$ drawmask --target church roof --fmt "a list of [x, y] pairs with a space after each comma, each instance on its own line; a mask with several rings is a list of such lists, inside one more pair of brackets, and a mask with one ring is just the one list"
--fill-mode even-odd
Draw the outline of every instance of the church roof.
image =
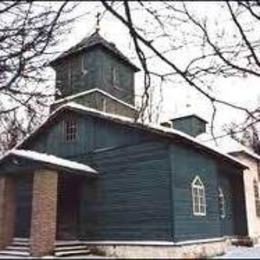
[[83, 96], [96, 92], [98, 92], [105, 96], [110, 98], [111, 99], [115, 100], [115, 101], [131, 108], [132, 109], [136, 110], [138, 109], [134, 106], [130, 104], [123, 101], [124, 100], [119, 99], [105, 91], [101, 89], [97, 88], [92, 88], [94, 89], [85, 90], [87, 91], [80, 92], [76, 94], [68, 96], [64, 98], [55, 100], [53, 104], [59, 104], [71, 101], [73, 101], [73, 99]]
[[109, 42], [105, 39], [97, 32], [96, 32], [91, 35], [82, 39], [79, 43], [64, 52], [49, 64], [53, 65], [58, 61], [73, 54], [99, 46], [101, 46], [107, 50], [111, 53], [119, 58], [124, 62], [131, 66], [136, 72], [140, 69], [135, 65], [118, 49], [114, 43], [110, 42]]
[[199, 115], [195, 113], [191, 113], [187, 114], [179, 114], [175, 117], [171, 118], [170, 121], [173, 121], [182, 119], [186, 118], [195, 117], [205, 122], [205, 123], [209, 123], [208, 122], [206, 119]]
[[220, 158], [228, 161], [233, 163], [240, 167], [244, 168], [248, 168], [247, 166], [237, 159], [230, 155], [229, 155], [218, 148], [212, 147], [206, 144], [199, 141], [195, 138], [189, 135], [175, 129], [170, 128], [152, 124], [145, 124], [137, 122], [133, 119], [126, 117], [121, 116], [103, 112], [95, 109], [91, 108], [72, 102], [65, 104], [61, 106], [51, 114], [49, 118], [37, 129], [16, 147], [21, 148], [25, 143], [35, 136], [49, 124], [47, 123], [53, 120], [57, 115], [67, 110], [75, 111], [75, 112], [97, 117], [128, 126], [147, 131], [162, 137], [168, 138], [171, 140], [177, 140], [192, 146], [198, 149], [214, 155]]
[[98, 173], [96, 170], [85, 164], [80, 163], [70, 160], [62, 158], [52, 155], [29, 150], [18, 149], [15, 149], [11, 150], [0, 159], [0, 164], [1, 164], [9, 158], [12, 157], [15, 164], [20, 164], [17, 160], [18, 158], [22, 159], [26, 159], [32, 162], [39, 163], [45, 167], [48, 168], [56, 170], [56, 169], [68, 172], [70, 172], [82, 174], [89, 176], [90, 175], [97, 175]]
[[249, 148], [243, 145], [228, 135], [226, 135], [222, 137], [218, 137], [214, 140], [212, 136], [208, 133], [202, 133], [201, 135], [197, 136], [197, 139], [202, 142], [207, 144], [213, 147], [217, 147], [225, 152], [230, 154], [243, 153], [248, 155], [256, 160], [260, 161], [260, 155], [257, 154]]

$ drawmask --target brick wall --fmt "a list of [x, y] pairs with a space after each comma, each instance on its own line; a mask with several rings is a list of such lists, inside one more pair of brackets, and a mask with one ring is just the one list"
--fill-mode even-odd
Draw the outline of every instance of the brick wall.
[[2, 249], [11, 243], [14, 234], [15, 218], [15, 179], [10, 177], [1, 177], [0, 180], [0, 249]]
[[[257, 167], [257, 161], [254, 159], [248, 156], [243, 154], [236, 155], [236, 157], [249, 166], [249, 169], [244, 171], [244, 180], [245, 196], [246, 204], [247, 220], [249, 236], [254, 239], [255, 239], [260, 236], [260, 217], [257, 216], [256, 213], [255, 197], [254, 194], [253, 183], [254, 179], [260, 184], [259, 181]], [[259, 186], [259, 191], [260, 189], [260, 185]]]
[[38, 170], [34, 172], [33, 185], [33, 190], [32, 197], [33, 195], [32, 206], [31, 233], [30, 239], [31, 247], [31, 254], [34, 256], [41, 256], [53, 253], [56, 236], [56, 223], [57, 201], [57, 195], [58, 173], [54, 171], [44, 170]]

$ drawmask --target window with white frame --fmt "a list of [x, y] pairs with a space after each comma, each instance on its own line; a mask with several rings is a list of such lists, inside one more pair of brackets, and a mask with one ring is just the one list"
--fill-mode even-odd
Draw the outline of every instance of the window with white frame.
[[82, 76], [85, 76], [88, 72], [87, 66], [86, 63], [86, 57], [84, 54], [81, 59], [81, 70]]
[[225, 199], [223, 191], [221, 187], [219, 187], [218, 190], [219, 206], [219, 210], [220, 218], [223, 218], [221, 219], [225, 218]]
[[193, 210], [193, 214], [197, 216], [205, 216], [206, 214], [206, 203], [205, 192], [205, 188], [199, 176], [196, 176], [192, 182], [192, 194]]
[[73, 142], [76, 141], [77, 137], [77, 123], [76, 119], [72, 118], [68, 119], [67, 118], [64, 122], [64, 137], [65, 141], [69, 143], [69, 142]]
[[112, 70], [112, 85], [116, 87], [118, 87], [119, 83], [119, 77], [118, 72], [119, 74], [118, 69], [117, 67], [113, 67]]

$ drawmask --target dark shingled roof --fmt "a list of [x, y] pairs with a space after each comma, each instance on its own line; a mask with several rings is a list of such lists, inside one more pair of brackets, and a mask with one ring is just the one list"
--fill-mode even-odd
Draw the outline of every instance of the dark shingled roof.
[[83, 40], [63, 53], [49, 64], [53, 65], [58, 61], [73, 54], [80, 52], [84, 50], [90, 49], [97, 46], [101, 46], [103, 47], [112, 53], [132, 67], [136, 72], [140, 70], [137, 66], [132, 63], [116, 46], [114, 43], [109, 42], [102, 37], [101, 36], [98, 32], [94, 33], [88, 37], [83, 38]]

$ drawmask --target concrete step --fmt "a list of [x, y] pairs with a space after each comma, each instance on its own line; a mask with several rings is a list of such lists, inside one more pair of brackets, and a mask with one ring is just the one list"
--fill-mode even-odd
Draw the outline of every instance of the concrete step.
[[13, 242], [12, 241], [11, 246], [26, 247], [29, 247], [29, 243], [27, 242]]
[[19, 246], [9, 245], [11, 246], [7, 246], [6, 249], [7, 250], [11, 250], [14, 251], [12, 250], [17, 251], [29, 251], [29, 246]]
[[78, 250], [62, 251], [55, 251], [54, 255], [58, 257], [73, 256], [73, 257], [78, 256], [88, 255], [90, 254], [90, 250], [86, 249], [82, 249], [84, 250]]
[[55, 248], [55, 252], [65, 251], [78, 250], [85, 250], [87, 249], [85, 245], [74, 245], [76, 246], [72, 245], [74, 246], [59, 246]]
[[12, 256], [16, 256], [25, 257], [30, 255], [29, 252], [19, 251], [5, 250], [1, 250], [0, 253], [0, 255], [4, 255], [12, 257]]
[[82, 242], [77, 240], [69, 241], [71, 240], [65, 240], [63, 241], [56, 241], [55, 244], [56, 248], [58, 246], [71, 246], [82, 245]]
[[13, 238], [13, 241], [16, 242], [29, 242], [29, 239], [27, 238], [22, 238], [17, 237]]

